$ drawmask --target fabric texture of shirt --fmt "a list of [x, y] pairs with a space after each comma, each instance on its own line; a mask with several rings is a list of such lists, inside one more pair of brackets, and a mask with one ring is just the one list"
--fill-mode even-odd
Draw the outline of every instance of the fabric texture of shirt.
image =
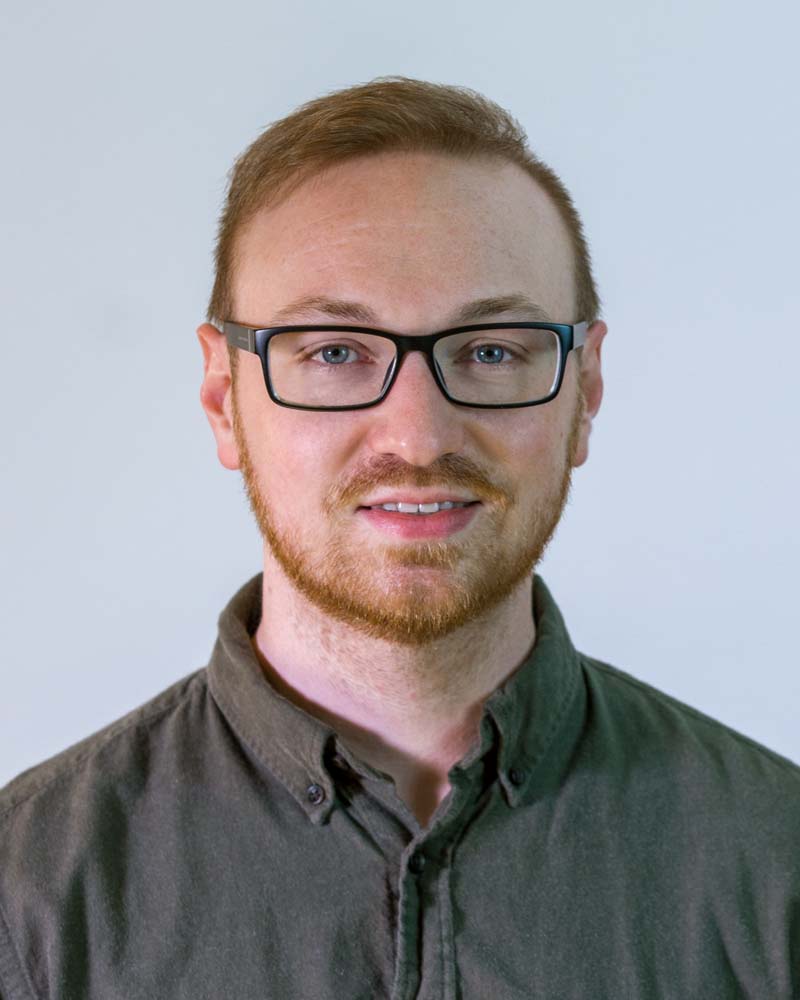
[[250, 640], [260, 619], [262, 575], [244, 584], [222, 613], [210, 663], [97, 733], [19, 775], [0, 791], [0, 999], [5, 1000], [379, 1000], [517, 1000], [649, 1000], [785, 1000], [800, 997], [800, 766], [632, 676], [575, 650], [553, 597], [537, 575], [532, 595], [537, 638], [525, 662], [485, 702], [477, 741], [448, 774], [452, 788], [424, 829], [397, 794], [392, 778], [355, 757], [333, 729], [281, 696], [266, 679]]

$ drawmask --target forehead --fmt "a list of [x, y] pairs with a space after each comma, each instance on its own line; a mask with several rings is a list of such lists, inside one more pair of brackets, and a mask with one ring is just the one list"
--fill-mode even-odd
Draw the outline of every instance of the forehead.
[[377, 310], [392, 309], [391, 319], [412, 328], [424, 312], [429, 317], [450, 312], [467, 299], [521, 292], [541, 303], [555, 320], [570, 321], [574, 299], [572, 254], [565, 225], [548, 195], [516, 164], [495, 159], [468, 160], [429, 153], [384, 153], [345, 162], [312, 176], [280, 203], [258, 212], [238, 237], [233, 293], [239, 322], [263, 323], [270, 313], [296, 298], [317, 295], [368, 301]]

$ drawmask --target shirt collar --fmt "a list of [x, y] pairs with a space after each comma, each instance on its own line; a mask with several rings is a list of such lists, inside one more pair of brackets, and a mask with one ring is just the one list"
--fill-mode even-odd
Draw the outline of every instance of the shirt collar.
[[[227, 720], [258, 766], [265, 767], [282, 782], [315, 824], [325, 822], [336, 796], [329, 758], [333, 752], [378, 780], [382, 773], [354, 760], [337, 742], [335, 730], [279, 694], [264, 675], [250, 640], [261, 619], [263, 573], [259, 573], [238, 590], [220, 615], [218, 635], [207, 671], [210, 692]], [[579, 655], [572, 644], [559, 609], [542, 579], [536, 574], [532, 594], [532, 611], [536, 627], [536, 641], [524, 662], [485, 701], [479, 741], [457, 766], [465, 770], [476, 764], [498, 738], [498, 776], [510, 807], [528, 803], [559, 782], [583, 724], [585, 699]]]

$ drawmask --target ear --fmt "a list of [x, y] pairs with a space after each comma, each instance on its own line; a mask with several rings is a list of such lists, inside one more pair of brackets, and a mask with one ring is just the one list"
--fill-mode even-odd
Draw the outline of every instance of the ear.
[[579, 439], [573, 466], [577, 467], [585, 463], [588, 457], [588, 443], [593, 420], [599, 410], [603, 395], [603, 382], [601, 368], [601, 351], [603, 340], [608, 331], [607, 325], [599, 319], [588, 328], [585, 342], [582, 349], [578, 374], [584, 397], [585, 404], [579, 434]]
[[232, 400], [233, 390], [226, 337], [210, 323], [203, 323], [196, 331], [202, 348], [204, 360], [204, 375], [200, 392], [200, 400], [216, 440], [218, 458], [225, 468], [235, 470], [240, 468], [239, 454], [233, 429]]

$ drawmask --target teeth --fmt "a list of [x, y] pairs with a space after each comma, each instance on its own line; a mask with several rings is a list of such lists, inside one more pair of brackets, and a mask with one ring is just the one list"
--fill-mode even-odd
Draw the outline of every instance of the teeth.
[[424, 504], [402, 503], [389, 503], [371, 508], [374, 509], [381, 509], [389, 511], [416, 514], [428, 514], [437, 512], [440, 510], [447, 510], [457, 507], [465, 507], [468, 503], [457, 503], [447, 501], [440, 503], [437, 502]]

